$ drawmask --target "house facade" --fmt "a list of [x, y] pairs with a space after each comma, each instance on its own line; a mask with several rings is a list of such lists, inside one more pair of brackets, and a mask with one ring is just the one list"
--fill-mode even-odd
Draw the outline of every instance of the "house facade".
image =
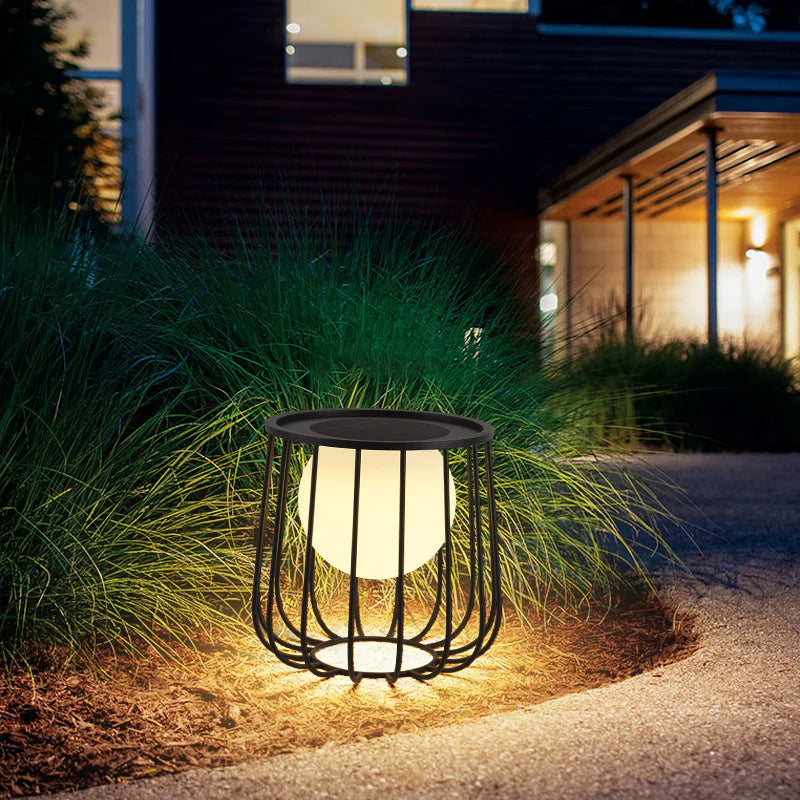
[[[114, 73], [86, 70], [86, 77], [119, 81], [122, 112], [123, 217], [126, 224], [165, 234], [202, 224], [222, 231], [232, 210], [244, 215], [293, 206], [317, 211], [332, 197], [352, 197], [408, 215], [433, 211], [448, 220], [472, 213], [487, 239], [516, 251], [517, 282], [551, 334], [578, 334], [612, 313], [642, 334], [711, 336], [766, 344], [794, 357], [800, 348], [798, 155], [794, 151], [797, 86], [791, 73], [800, 70], [800, 34], [547, 24], [536, 1], [510, 0], [349, 0], [334, 4], [311, 0], [72, 0], [91, 27], [91, 8], [118, 6], [119, 65]], [[780, 80], [780, 105], [769, 82]], [[715, 200], [708, 223], [709, 186]]]

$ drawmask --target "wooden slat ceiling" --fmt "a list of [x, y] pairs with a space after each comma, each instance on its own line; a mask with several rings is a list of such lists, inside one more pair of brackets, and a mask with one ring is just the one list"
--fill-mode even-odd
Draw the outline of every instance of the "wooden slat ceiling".
[[[720, 127], [718, 134], [718, 163], [719, 215], [721, 219], [741, 219], [758, 212], [776, 211], [800, 200], [800, 116], [721, 114], [713, 122]], [[705, 134], [694, 126], [694, 130], [640, 157], [566, 199], [544, 217], [554, 219], [617, 219], [622, 217], [621, 175], [634, 175], [634, 214], [645, 219], [702, 220], [705, 215]]]

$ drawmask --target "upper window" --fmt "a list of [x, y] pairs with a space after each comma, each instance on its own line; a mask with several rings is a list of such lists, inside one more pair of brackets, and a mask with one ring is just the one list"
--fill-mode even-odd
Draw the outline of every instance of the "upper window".
[[290, 83], [340, 83], [394, 85], [407, 83], [407, 61], [406, 0], [328, 0], [287, 0], [286, 31], [286, 75]]
[[421, 10], [464, 11], [497, 12], [512, 12], [527, 13], [529, 9], [529, 0], [412, 0], [411, 8]]

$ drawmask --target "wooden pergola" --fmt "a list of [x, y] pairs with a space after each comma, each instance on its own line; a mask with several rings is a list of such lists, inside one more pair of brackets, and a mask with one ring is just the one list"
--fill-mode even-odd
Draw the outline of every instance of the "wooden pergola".
[[777, 212], [800, 197], [800, 72], [722, 70], [710, 73], [617, 134], [557, 177], [551, 186], [540, 194], [541, 219], [558, 220], [593, 219], [622, 219], [624, 229], [626, 330], [629, 337], [633, 336], [634, 251], [633, 218], [705, 221], [708, 300], [707, 336], [710, 343], [718, 341], [717, 316], [718, 222], [749, 218], [754, 208], [765, 213]]

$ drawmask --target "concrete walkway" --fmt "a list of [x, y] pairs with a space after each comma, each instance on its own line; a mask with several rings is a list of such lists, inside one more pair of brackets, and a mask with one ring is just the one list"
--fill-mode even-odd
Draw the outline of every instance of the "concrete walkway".
[[711, 528], [711, 534], [697, 534], [703, 556], [682, 548], [698, 580], [672, 575], [661, 576], [664, 588], [697, 613], [702, 637], [701, 650], [685, 661], [599, 689], [562, 697], [525, 710], [495, 715], [463, 726], [392, 736], [348, 746], [303, 752], [215, 770], [203, 770], [70, 794], [70, 798], [209, 800], [216, 798], [414, 798], [534, 798], [538, 800], [569, 798], [736, 798], [800, 798], [800, 455], [648, 455], [647, 468], [657, 468], [686, 488], [696, 507], [672, 498], [672, 509]]

